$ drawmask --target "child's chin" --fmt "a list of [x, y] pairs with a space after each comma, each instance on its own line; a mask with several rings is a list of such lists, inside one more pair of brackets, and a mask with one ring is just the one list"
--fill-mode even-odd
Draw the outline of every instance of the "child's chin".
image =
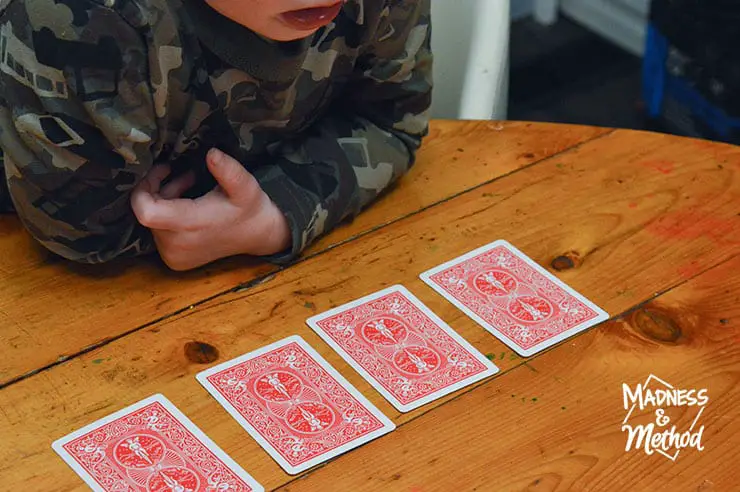
[[280, 42], [289, 42], [307, 38], [315, 33], [319, 29], [315, 29], [311, 31], [300, 30], [296, 30], [286, 26], [276, 29], [270, 29], [269, 32], [261, 32], [260, 35], [273, 41]]

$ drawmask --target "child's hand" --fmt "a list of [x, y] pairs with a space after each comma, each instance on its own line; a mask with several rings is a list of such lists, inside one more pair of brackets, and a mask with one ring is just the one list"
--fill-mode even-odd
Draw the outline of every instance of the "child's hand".
[[214, 149], [207, 154], [207, 166], [219, 185], [205, 196], [192, 200], [179, 197], [195, 183], [193, 173], [186, 174], [161, 187], [162, 182], [170, 172], [169, 166], [156, 166], [134, 190], [131, 197], [132, 208], [139, 222], [152, 230], [157, 248], [164, 262], [171, 268], [179, 271], [192, 269], [219, 259], [239, 254], [268, 255], [282, 251], [290, 245], [291, 235], [287, 221], [282, 213], [264, 192], [255, 179], [241, 164], [221, 151]]

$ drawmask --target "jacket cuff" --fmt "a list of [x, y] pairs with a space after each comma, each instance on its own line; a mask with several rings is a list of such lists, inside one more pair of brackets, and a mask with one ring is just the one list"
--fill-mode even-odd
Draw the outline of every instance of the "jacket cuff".
[[310, 244], [309, 231], [314, 220], [314, 212], [320, 206], [317, 197], [307, 192], [282, 173], [268, 173], [264, 174], [254, 173], [263, 190], [282, 212], [286, 218], [291, 232], [292, 244], [288, 249], [272, 255], [260, 256], [260, 258], [272, 263], [283, 265], [294, 262], [306, 247]]

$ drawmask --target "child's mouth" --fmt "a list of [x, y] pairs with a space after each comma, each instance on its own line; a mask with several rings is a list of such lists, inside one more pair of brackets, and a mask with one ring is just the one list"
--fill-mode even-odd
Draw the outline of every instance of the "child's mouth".
[[339, 1], [333, 5], [329, 6], [305, 9], [288, 12], [281, 15], [282, 20], [292, 28], [303, 31], [309, 31], [317, 29], [328, 24], [338, 15], [341, 10], [343, 2]]

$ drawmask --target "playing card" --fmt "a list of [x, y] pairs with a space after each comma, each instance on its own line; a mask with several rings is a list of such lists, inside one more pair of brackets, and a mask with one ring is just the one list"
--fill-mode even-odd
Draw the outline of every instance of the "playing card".
[[506, 241], [501, 240], [478, 249], [422, 274], [421, 279], [522, 356], [530, 356], [571, 336], [607, 319], [607, 313], [556, 278]]
[[498, 372], [493, 364], [463, 339], [404, 287], [397, 285], [311, 318], [307, 322], [317, 333], [401, 412], [407, 412]]
[[268, 453], [290, 474], [298, 473], [394, 430], [395, 425], [367, 400], [300, 337], [293, 336], [217, 366], [198, 374], [197, 378], [204, 386]]
[[248, 492], [265, 490], [162, 395], [154, 395], [54, 442], [52, 447], [81, 477], [94, 491], [109, 492], [137, 491], [158, 492], [173, 491], [190, 492], [233, 491]]

